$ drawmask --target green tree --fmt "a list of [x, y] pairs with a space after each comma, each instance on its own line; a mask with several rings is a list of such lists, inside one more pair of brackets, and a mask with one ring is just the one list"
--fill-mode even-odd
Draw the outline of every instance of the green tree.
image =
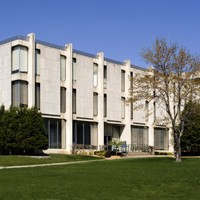
[[150, 64], [152, 67], [142, 73], [138, 73], [131, 79], [131, 83], [130, 96], [129, 101], [134, 103], [141, 102], [141, 100], [147, 100], [147, 102], [154, 102], [155, 105], [159, 106], [159, 102], [161, 102], [163, 108], [166, 112], [166, 115], [158, 122], [155, 121], [155, 123], [159, 123], [162, 121], [163, 124], [171, 128], [174, 140], [174, 146], [176, 158], [177, 163], [181, 161], [181, 139], [184, 129], [184, 118], [182, 118], [181, 112], [183, 108], [185, 103], [190, 99], [194, 99], [199, 96], [200, 90], [200, 83], [198, 78], [200, 69], [200, 60], [198, 56], [195, 56], [189, 53], [187, 49], [180, 47], [176, 44], [168, 44], [165, 39], [156, 39], [155, 43], [151, 49], [146, 49], [141, 53], [146, 62]]
[[48, 142], [47, 137], [45, 133], [45, 129], [44, 120], [41, 115], [36, 108], [21, 108], [13, 107], [11, 106], [9, 110], [4, 110], [4, 107], [0, 108], [0, 127], [1, 125], [0, 134], [0, 148], [3, 153], [16, 154], [21, 154], [23, 153], [28, 154], [33, 153], [36, 151], [34, 150], [42, 149], [46, 149], [48, 145]]
[[183, 113], [183, 118], [185, 118], [184, 129], [181, 144], [183, 149], [188, 151], [192, 153], [199, 152], [200, 152], [200, 103], [189, 101], [185, 106]]
[[16, 141], [16, 134], [18, 131], [18, 108], [12, 107], [9, 108], [11, 109], [5, 111], [1, 119], [1, 131], [3, 134], [3, 139], [4, 143], [3, 150], [5, 153], [13, 154], [17, 151], [18, 147], [18, 145]]
[[5, 110], [5, 108], [3, 104], [0, 108], [0, 153], [1, 155], [3, 153], [3, 149], [5, 144], [4, 143], [4, 132], [2, 130], [2, 124], [3, 126], [2, 122], [2, 118], [4, 114]]
[[45, 133], [45, 129], [44, 120], [41, 115], [36, 108], [30, 108], [32, 109], [24, 108], [20, 108], [18, 113], [19, 117], [18, 126], [19, 128], [17, 133], [16, 136], [17, 143], [20, 144], [19, 148], [25, 153], [33, 153], [35, 150], [40, 149], [47, 149], [48, 145], [48, 142], [47, 137]]

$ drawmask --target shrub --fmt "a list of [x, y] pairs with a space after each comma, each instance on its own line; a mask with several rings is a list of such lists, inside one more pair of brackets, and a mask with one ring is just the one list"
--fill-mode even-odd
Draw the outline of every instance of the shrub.
[[1, 126], [0, 133], [0, 153], [7, 154], [34, 154], [36, 150], [41, 149], [47, 149], [48, 145], [47, 135], [45, 133], [45, 129], [44, 120], [41, 115], [36, 108], [24, 108], [10, 107], [10, 109], [5, 111], [1, 107], [0, 112], [0, 128]]
[[111, 151], [106, 151], [105, 156], [106, 158], [111, 157]]
[[94, 155], [103, 157], [104, 156], [105, 156], [106, 151], [102, 150], [100, 151], [94, 151]]

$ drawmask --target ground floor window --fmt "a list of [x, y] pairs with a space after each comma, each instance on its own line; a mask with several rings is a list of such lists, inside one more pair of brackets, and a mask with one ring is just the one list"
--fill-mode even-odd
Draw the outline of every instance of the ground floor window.
[[110, 136], [104, 135], [104, 145], [109, 145], [109, 142], [112, 141], [112, 136]]
[[162, 128], [155, 128], [154, 131], [154, 143], [155, 149], [160, 150], [168, 150], [169, 148], [169, 134], [168, 129]]
[[73, 144], [75, 144], [90, 145], [91, 143], [91, 124], [90, 122], [74, 121], [73, 124]]
[[132, 126], [131, 129], [131, 143], [134, 144], [142, 145], [144, 144], [148, 144], [148, 131], [147, 127], [137, 126]]
[[121, 139], [120, 138], [121, 132], [122, 130], [120, 129], [122, 129], [120, 125], [111, 124], [105, 123], [104, 126], [104, 145], [108, 145], [110, 141], [115, 140]]
[[137, 151], [142, 150], [142, 151], [146, 149], [148, 144], [148, 129], [147, 127], [139, 126], [132, 126], [131, 129], [131, 147], [133, 151]]
[[59, 149], [63, 148], [62, 147], [62, 139], [61, 134], [62, 136], [61, 131], [62, 133], [61, 124], [61, 120], [59, 119], [53, 119], [45, 118], [46, 133], [48, 136], [48, 148]]

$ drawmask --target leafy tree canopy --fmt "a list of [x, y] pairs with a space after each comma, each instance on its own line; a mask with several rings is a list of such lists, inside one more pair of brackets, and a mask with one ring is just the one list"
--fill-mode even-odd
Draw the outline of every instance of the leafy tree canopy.
[[186, 104], [183, 112], [183, 116], [185, 119], [183, 136], [182, 137], [182, 149], [192, 153], [200, 152], [200, 103], [196, 102], [191, 102], [191, 101]]
[[185, 48], [181, 47], [176, 44], [168, 44], [165, 39], [156, 39], [155, 43], [150, 49], [146, 49], [141, 53], [146, 62], [150, 64], [150, 68], [142, 73], [140, 72], [135, 74], [135, 75], [131, 80], [130, 96], [129, 101], [135, 103], [135, 105], [143, 100], [147, 100], [150, 104], [152, 102], [157, 106], [154, 108], [159, 109], [160, 106], [164, 109], [166, 114], [161, 116], [162, 118], [158, 119], [158, 121], [155, 120], [155, 125], [163, 124], [171, 128], [173, 134], [175, 147], [176, 159], [177, 161], [181, 161], [181, 146], [180, 142], [184, 129], [184, 120], [182, 117], [181, 112], [184, 106], [187, 101], [196, 99], [200, 97], [200, 60], [198, 56], [193, 55]]
[[42, 149], [46, 149], [48, 144], [47, 137], [45, 133], [45, 129], [44, 120], [41, 115], [36, 108], [22, 108], [12, 107], [11, 105], [10, 109], [6, 110], [5, 110], [3, 106], [0, 109], [0, 127], [1, 125], [0, 134], [0, 151], [3, 153], [22, 154], [27, 154], [34, 153], [35, 150]]

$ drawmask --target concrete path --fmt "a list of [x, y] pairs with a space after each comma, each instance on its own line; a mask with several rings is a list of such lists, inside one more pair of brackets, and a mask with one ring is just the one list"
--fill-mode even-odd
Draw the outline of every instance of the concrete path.
[[25, 168], [30, 168], [37, 167], [52, 166], [67, 165], [73, 164], [77, 164], [86, 163], [99, 161], [106, 160], [104, 159], [100, 159], [98, 160], [79, 161], [67, 162], [54, 163], [42, 164], [26, 165], [10, 166], [0, 166], [0, 169], [10, 169]]

